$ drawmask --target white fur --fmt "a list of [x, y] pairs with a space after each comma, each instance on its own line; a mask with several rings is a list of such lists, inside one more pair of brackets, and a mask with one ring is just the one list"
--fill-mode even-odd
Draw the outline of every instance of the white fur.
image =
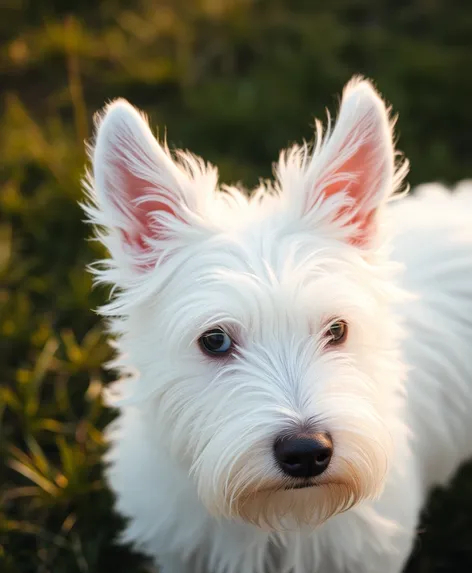
[[[274, 187], [259, 188], [250, 199], [235, 189], [219, 190], [215, 171], [190, 155], [180, 153], [178, 163], [153, 137], [144, 118], [124, 100], [110, 104], [98, 122], [86, 211], [112, 257], [94, 268], [98, 280], [114, 286], [114, 299], [103, 309], [118, 347], [117, 367], [122, 377], [108, 393], [109, 405], [118, 408], [119, 416], [108, 429], [107, 479], [116, 496], [116, 509], [129, 519], [123, 537], [160, 563], [164, 573], [400, 573], [413, 545], [419, 513], [431, 485], [445, 482], [472, 450], [472, 183], [465, 183], [452, 194], [438, 185], [424, 186], [413, 196], [387, 203], [406, 173], [406, 162], [395, 169], [391, 125], [384, 104], [369, 83], [355, 78], [345, 89], [337, 123], [322, 139], [320, 126], [315, 147], [294, 148], [280, 156]], [[331, 433], [335, 449], [329, 468], [306, 490], [283, 489], [292, 483], [276, 468], [272, 446], [278, 434], [301, 427]], [[223, 361], [204, 357], [196, 342], [203, 332], [214, 326], [224, 326], [240, 346], [237, 355]], [[345, 344], [329, 349], [323, 336], [330, 319], [346, 319], [350, 330]]]

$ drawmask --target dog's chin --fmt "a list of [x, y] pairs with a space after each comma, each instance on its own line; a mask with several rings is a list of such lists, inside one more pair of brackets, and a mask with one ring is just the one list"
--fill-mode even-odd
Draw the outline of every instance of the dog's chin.
[[255, 525], [265, 530], [274, 531], [295, 530], [304, 524], [314, 529], [331, 517], [346, 510], [358, 501], [355, 496], [343, 483], [326, 483], [322, 484], [309, 481], [301, 481], [287, 484], [280, 484], [262, 489], [248, 491], [238, 499], [233, 498], [231, 507], [225, 517], [236, 518]]

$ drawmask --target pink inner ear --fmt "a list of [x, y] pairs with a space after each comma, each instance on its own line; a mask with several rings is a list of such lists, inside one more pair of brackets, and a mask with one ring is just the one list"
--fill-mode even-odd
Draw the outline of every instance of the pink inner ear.
[[[352, 211], [351, 223], [358, 225], [358, 232], [351, 239], [351, 243], [362, 243], [368, 240], [372, 227], [375, 210], [368, 206], [371, 198], [376, 191], [376, 187], [379, 183], [380, 176], [383, 168], [382, 163], [382, 157], [379, 157], [376, 165], [375, 146], [370, 142], [363, 145], [349, 158], [345, 162], [335, 173], [329, 173], [329, 176], [345, 174], [356, 177], [352, 180], [338, 181], [328, 185], [324, 190], [324, 194], [328, 197], [339, 193], [344, 192], [354, 199], [357, 208], [354, 212], [351, 206], [342, 207], [338, 214], [344, 216], [347, 211]], [[351, 137], [356, 137], [352, 132], [347, 139], [348, 143]], [[343, 152], [342, 147], [339, 153]]]
[[[149, 251], [149, 247], [146, 242], [146, 238], [163, 239], [163, 234], [154, 220], [150, 217], [150, 213], [158, 211], [164, 213], [175, 215], [175, 212], [168, 203], [158, 198], [164, 196], [170, 199], [170, 191], [154, 182], [147, 181], [135, 175], [125, 166], [123, 160], [114, 162], [115, 186], [119, 186], [111, 196], [116, 208], [123, 214], [128, 222], [127, 227], [121, 230], [122, 238], [128, 246], [140, 253], [145, 253]], [[146, 201], [139, 203], [145, 197], [150, 197]], [[155, 199], [149, 196], [155, 195]]]

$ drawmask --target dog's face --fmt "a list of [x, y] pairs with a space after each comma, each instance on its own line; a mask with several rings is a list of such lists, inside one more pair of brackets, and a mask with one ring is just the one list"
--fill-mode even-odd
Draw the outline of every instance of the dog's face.
[[116, 387], [115, 404], [135, 403], [150, 431], [194, 483], [203, 503], [214, 513], [280, 528], [304, 521], [314, 525], [380, 492], [393, 454], [401, 387], [401, 369], [396, 352], [398, 333], [391, 307], [397, 294], [390, 284], [393, 268], [388, 264], [383, 240], [382, 209], [403, 175], [404, 168], [395, 174], [391, 129], [384, 105], [369, 83], [355, 80], [345, 88], [338, 120], [333, 130], [312, 150], [296, 148], [280, 156], [274, 189], [258, 190], [250, 200], [236, 190], [218, 191], [216, 173], [189, 155], [180, 155], [178, 164], [154, 139], [144, 118], [123, 100], [110, 105], [99, 122], [89, 189], [93, 204], [86, 208], [112, 258], [97, 272], [99, 279], [114, 285], [120, 292], [104, 310], [110, 317], [123, 354], [118, 363], [125, 373], [130, 366], [140, 373]]

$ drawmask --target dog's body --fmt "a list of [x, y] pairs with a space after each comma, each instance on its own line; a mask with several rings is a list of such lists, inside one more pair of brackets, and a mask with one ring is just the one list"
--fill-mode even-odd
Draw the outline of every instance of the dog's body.
[[[288, 154], [278, 165], [278, 194], [262, 193], [250, 202], [235, 193], [215, 195], [216, 180], [195, 162], [183, 173], [151, 137], [143, 120], [124, 102], [112, 103], [99, 127], [94, 154], [94, 183], [90, 186], [94, 206], [86, 207], [93, 222], [107, 229], [100, 237], [113, 257], [98, 277], [117, 286], [122, 292], [103, 312], [112, 316], [111, 329], [118, 338], [120, 370], [132, 376], [117, 383], [109, 400], [121, 413], [109, 430], [108, 480], [117, 497], [117, 510], [129, 519], [124, 537], [153, 557], [165, 573], [400, 573], [413, 546], [420, 512], [431, 485], [445, 483], [460, 464], [472, 454], [472, 182], [452, 193], [433, 185], [385, 206], [406, 169], [394, 172], [390, 129], [384, 106], [368, 83], [355, 81], [346, 88], [337, 125], [329, 137], [310, 154], [305, 148]], [[309, 440], [317, 446], [321, 431], [332, 446], [326, 467], [299, 478], [293, 468], [274, 454], [278, 440]], [[205, 348], [216, 327], [232, 342], [231, 349], [213, 357]], [[339, 327], [350, 329], [343, 339]]]

